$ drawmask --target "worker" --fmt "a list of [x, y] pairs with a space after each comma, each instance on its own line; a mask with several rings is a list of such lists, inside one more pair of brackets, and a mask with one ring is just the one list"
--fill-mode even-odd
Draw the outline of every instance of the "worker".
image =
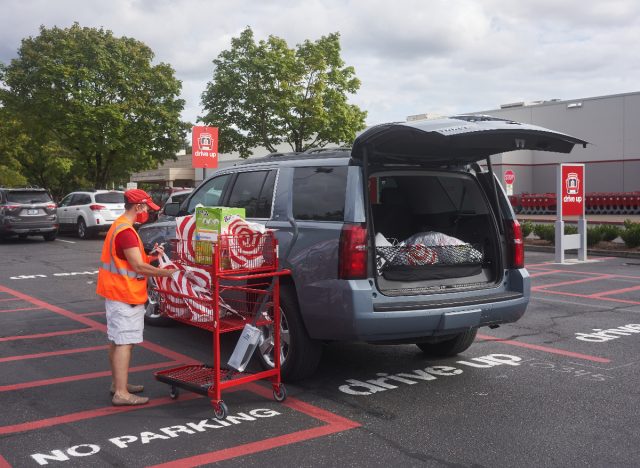
[[[123, 215], [116, 219], [107, 233], [103, 246], [98, 274], [97, 294], [105, 298], [105, 305], [107, 324], [107, 336], [110, 341], [109, 354], [112, 377], [111, 393], [113, 406], [129, 406], [146, 404], [149, 399], [135, 394], [144, 391], [144, 386], [128, 384], [129, 368], [134, 345], [143, 342], [145, 306], [147, 299], [147, 277], [168, 277], [179, 270], [173, 268], [165, 269], [155, 267], [148, 263], [154, 259], [146, 254], [141, 240], [134, 227], [134, 223], [144, 223], [148, 218], [148, 209], [158, 210], [159, 208], [145, 191], [138, 189], [131, 189], [124, 192], [125, 203]], [[162, 247], [155, 244], [154, 249], [159, 255], [164, 252]]]

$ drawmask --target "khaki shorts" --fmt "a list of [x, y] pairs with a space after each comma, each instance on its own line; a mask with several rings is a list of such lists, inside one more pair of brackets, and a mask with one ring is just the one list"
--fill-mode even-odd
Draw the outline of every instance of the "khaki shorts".
[[120, 302], [106, 299], [105, 302], [107, 325], [107, 333], [108, 339], [118, 345], [135, 344], [143, 342], [143, 335], [145, 308], [143, 304], [134, 306]]

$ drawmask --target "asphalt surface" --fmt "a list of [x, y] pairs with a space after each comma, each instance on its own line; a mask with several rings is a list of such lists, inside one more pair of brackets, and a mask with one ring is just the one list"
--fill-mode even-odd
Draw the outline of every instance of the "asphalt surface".
[[[362, 343], [327, 344], [319, 371], [310, 379], [286, 386], [289, 397], [283, 404], [274, 401], [267, 383], [251, 384], [223, 394], [231, 417], [224, 423], [215, 420], [207, 398], [184, 391], [176, 401], [169, 398], [169, 387], [155, 380], [152, 372], [187, 362], [211, 362], [211, 334], [185, 325], [145, 329], [145, 345], [135, 348], [131, 381], [144, 384], [151, 404], [131, 409], [111, 407], [108, 390], [110, 382], [103, 302], [94, 293], [101, 239], [84, 241], [67, 236], [51, 243], [35, 238], [0, 243], [0, 468], [39, 466], [196, 466], [217, 463], [222, 466], [426, 466], [430, 467], [575, 466], [640, 466], [640, 359], [640, 261], [621, 258], [601, 258], [585, 264], [555, 265], [552, 254], [527, 251], [527, 265], [533, 278], [532, 300], [526, 314], [519, 322], [492, 330], [482, 328], [476, 341], [463, 355], [443, 360], [426, 360], [415, 346], [375, 346]], [[237, 334], [223, 337], [224, 353], [232, 350]]]

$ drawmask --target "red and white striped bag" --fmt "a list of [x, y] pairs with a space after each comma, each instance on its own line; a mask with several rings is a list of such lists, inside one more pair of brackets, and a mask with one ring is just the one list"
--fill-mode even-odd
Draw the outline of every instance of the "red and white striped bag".
[[222, 233], [228, 235], [228, 250], [232, 269], [257, 268], [263, 265], [264, 261], [263, 252], [264, 252], [265, 234], [268, 230], [264, 225], [247, 221], [238, 216], [233, 216], [231, 221], [227, 227], [226, 232]]
[[[161, 290], [166, 291], [160, 293], [164, 301], [164, 310], [170, 317], [177, 318], [189, 319], [191, 315], [191, 312], [185, 303], [182, 297], [175, 295], [182, 293], [172, 277], [155, 277], [154, 280], [156, 284]], [[179, 267], [170, 260], [167, 255], [163, 253], [158, 259], [159, 263], [159, 268], [164, 269], [175, 269]]]
[[177, 256], [182, 260], [192, 263], [196, 263], [195, 239], [196, 220], [194, 214], [182, 217], [176, 217]]

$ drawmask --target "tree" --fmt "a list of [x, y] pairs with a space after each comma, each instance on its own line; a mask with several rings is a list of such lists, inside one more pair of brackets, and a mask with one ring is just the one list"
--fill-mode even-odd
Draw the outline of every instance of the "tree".
[[308, 40], [291, 50], [283, 39], [273, 36], [256, 43], [251, 29], [247, 27], [238, 37], [232, 39], [231, 48], [222, 52], [213, 62], [215, 66], [213, 77], [202, 96], [202, 103], [206, 114], [201, 120], [207, 124], [220, 128], [219, 152], [238, 151], [243, 158], [250, 157], [253, 148], [262, 146], [273, 152], [281, 143], [287, 143], [295, 151], [305, 151], [312, 148], [323, 147], [330, 143], [347, 144], [353, 141], [356, 132], [364, 127], [365, 112], [347, 102], [347, 94], [354, 94], [361, 87], [352, 67], [346, 67], [340, 55], [339, 33], [333, 33], [314, 42]]
[[10, 114], [19, 121], [31, 144], [31, 152], [23, 154], [23, 166], [29, 167], [30, 177], [36, 177], [38, 173], [67, 180], [70, 174], [77, 180], [84, 180], [99, 189], [111, 183], [128, 180], [130, 173], [151, 168], [168, 159], [175, 159], [175, 154], [182, 146], [190, 125], [180, 121], [180, 113], [184, 107], [184, 101], [178, 98], [182, 83], [174, 77], [173, 68], [163, 63], [152, 65], [154, 54], [145, 44], [132, 38], [114, 37], [110, 30], [80, 27], [77, 23], [66, 29], [41, 27], [39, 36], [23, 39], [17, 58], [8, 65], [0, 65], [0, 80], [5, 88], [0, 95], [0, 100]]

